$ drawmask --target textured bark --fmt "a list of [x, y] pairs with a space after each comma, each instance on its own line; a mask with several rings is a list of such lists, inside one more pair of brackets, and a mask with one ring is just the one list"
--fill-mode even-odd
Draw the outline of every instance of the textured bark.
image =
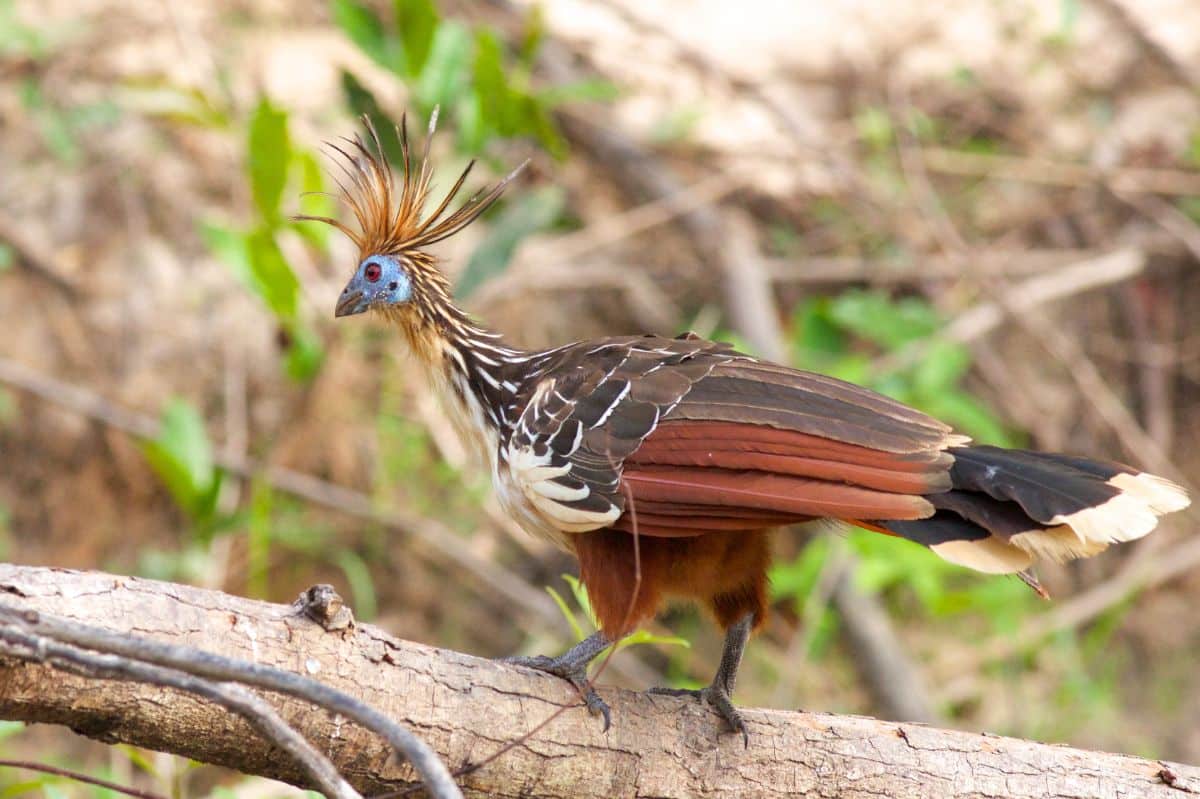
[[[752, 740], [747, 750], [736, 735], [720, 734], [715, 715], [691, 701], [601, 688], [613, 711], [613, 728], [605, 735], [598, 721], [575, 707], [498, 759], [461, 779], [467, 795], [506, 797], [682, 797], [699, 796], [923, 797], [1180, 797], [1200, 790], [1200, 769], [1011, 739], [851, 717], [763, 710], [746, 710]], [[579, 697], [560, 680], [453, 652], [401, 641], [369, 625], [329, 633], [289, 608], [200, 589], [114, 575], [1, 565], [0, 590], [27, 609], [301, 672], [362, 698], [420, 734], [455, 769], [479, 761]], [[134, 684], [82, 679], [23, 662], [0, 660], [0, 717], [57, 723], [103, 741], [132, 743], [299, 783], [298, 768], [256, 737], [247, 725], [213, 705], [163, 689]], [[408, 766], [394, 763], [385, 744], [373, 735], [297, 700], [268, 696], [284, 717], [315, 743], [359, 790], [372, 793], [406, 786], [414, 776]]]

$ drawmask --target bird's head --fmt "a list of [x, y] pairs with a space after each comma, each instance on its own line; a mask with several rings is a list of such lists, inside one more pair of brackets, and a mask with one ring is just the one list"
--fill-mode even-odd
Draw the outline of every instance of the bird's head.
[[328, 145], [347, 182], [338, 181], [342, 199], [356, 218], [353, 227], [333, 218], [302, 215], [296, 218], [320, 221], [338, 228], [356, 244], [359, 251], [358, 266], [336, 303], [335, 317], [351, 316], [373, 309], [399, 322], [411, 334], [431, 323], [438, 323], [438, 314], [452, 307], [450, 283], [426, 248], [459, 232], [491, 205], [522, 167], [494, 186], [480, 190], [454, 211], [447, 213], [474, 166], [473, 160], [431, 213], [424, 212], [431, 193], [432, 169], [429, 160], [429, 144], [437, 121], [434, 111], [420, 159], [411, 159], [406, 123], [403, 119], [397, 131], [402, 150], [402, 173], [398, 182], [383, 153], [378, 135], [369, 119], [363, 118], [370, 138], [357, 137]]
[[362, 313], [372, 308], [394, 307], [409, 302], [413, 295], [412, 265], [405, 260], [402, 255], [386, 255], [374, 254], [363, 260], [339, 297], [335, 310], [336, 318]]

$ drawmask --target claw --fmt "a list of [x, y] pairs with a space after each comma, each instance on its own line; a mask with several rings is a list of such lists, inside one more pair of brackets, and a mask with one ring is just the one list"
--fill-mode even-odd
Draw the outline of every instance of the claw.
[[727, 689], [714, 683], [701, 689], [679, 689], [660, 687], [655, 687], [648, 689], [648, 693], [657, 695], [676, 696], [691, 696], [709, 704], [720, 714], [732, 732], [740, 732], [743, 739], [744, 747], [748, 749], [749, 743], [749, 735], [747, 726], [742, 715], [733, 705]]
[[586, 660], [581, 663], [579, 658], [570, 657], [566, 655], [555, 658], [542, 655], [536, 656], [517, 656], [502, 658], [501, 662], [529, 668], [559, 677], [571, 683], [580, 694], [586, 707], [591, 715], [603, 717], [603, 732], [607, 732], [611, 725], [611, 712], [609, 707], [597, 693], [588, 678]]

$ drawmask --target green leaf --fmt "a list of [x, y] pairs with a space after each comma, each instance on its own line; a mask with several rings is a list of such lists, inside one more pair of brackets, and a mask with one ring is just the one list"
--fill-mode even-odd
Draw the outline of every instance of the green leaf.
[[204, 521], [212, 516], [220, 486], [220, 474], [213, 461], [212, 450], [202, 418], [192, 405], [181, 399], [173, 399], [164, 410], [158, 437], [143, 444], [142, 449], [147, 460], [184, 512], [197, 521]]
[[933, 394], [954, 388], [970, 368], [971, 356], [966, 347], [959, 343], [942, 340], [933, 340], [926, 348], [913, 373], [913, 385], [916, 393]]
[[582, 640], [586, 634], [576, 617], [561, 594], [551, 586], [546, 586], [545, 589], [549, 594], [572, 629], [574, 635], [577, 640]]
[[446, 108], [455, 107], [459, 98], [464, 96], [469, 86], [469, 71], [472, 40], [469, 31], [462, 25], [449, 20], [437, 26], [431, 50], [416, 86], [416, 99], [423, 116], [427, 117], [435, 106]]
[[677, 636], [656, 635], [645, 629], [639, 629], [618, 642], [616, 651], [620, 651], [630, 646], [648, 644], [666, 646], [678, 646], [690, 649], [691, 645], [687, 639]]
[[577, 603], [594, 628], [598, 626], [597, 621], [590, 602], [586, 587], [578, 578], [568, 574], [563, 574], [562, 578], [568, 584]]
[[503, 273], [509, 264], [516, 248], [523, 239], [532, 234], [550, 227], [561, 215], [565, 206], [565, 194], [559, 187], [546, 187], [518, 197], [507, 206], [489, 229], [484, 239], [472, 254], [458, 281], [457, 291], [459, 296], [465, 298], [489, 279]]
[[866, 107], [854, 117], [854, 122], [859, 138], [865, 143], [874, 149], [881, 150], [891, 147], [895, 132], [891, 118], [887, 111], [878, 107]]
[[789, 562], [777, 562], [770, 570], [768, 583], [773, 599], [789, 598], [793, 600], [797, 609], [801, 609], [814, 588], [828, 559], [830, 544], [828, 536], [817, 536], [808, 542], [795, 558]]
[[12, 248], [8, 245], [0, 243], [0, 274], [12, 268], [15, 263], [15, 256]]
[[246, 540], [246, 577], [248, 596], [263, 598], [269, 595], [269, 578], [273, 520], [273, 493], [268, 485], [256, 480], [252, 488]]
[[300, 284], [278, 245], [272, 232], [266, 229], [258, 229], [249, 234], [246, 240], [250, 271], [250, 287], [265, 303], [270, 310], [280, 319], [290, 321], [296, 318], [299, 304]]
[[[616, 83], [604, 79], [594, 78], [579, 80], [545, 88], [537, 92], [535, 96], [542, 105], [552, 108], [565, 103], [576, 102], [612, 102], [621, 96], [621, 89]], [[697, 107], [689, 107], [678, 115], [688, 117], [686, 124], [689, 131], [704, 113]]]
[[[301, 212], [308, 215], [331, 217], [336, 213], [336, 204], [333, 198], [325, 194], [325, 181], [319, 164], [313, 153], [307, 150], [294, 151], [292, 168], [297, 176], [297, 182], [301, 189]], [[331, 229], [329, 226], [305, 221], [295, 222], [295, 228], [299, 234], [320, 251], [326, 252]]]
[[833, 300], [830, 310], [831, 318], [844, 328], [888, 349], [896, 349], [908, 343], [930, 335], [941, 327], [942, 322], [935, 310], [924, 300], [912, 297], [892, 300], [886, 292], [853, 290], [844, 293]]
[[388, 35], [378, 15], [366, 5], [352, 0], [333, 0], [331, 8], [335, 24], [368, 56], [385, 68], [398, 74], [402, 72], [402, 54], [396, 41]]
[[312, 380], [320, 370], [324, 357], [321, 339], [307, 327], [297, 326], [290, 330], [291, 341], [285, 364], [285, 370], [290, 378], [300, 383], [306, 383]]
[[510, 96], [513, 102], [514, 116], [512, 134], [529, 133], [536, 137], [540, 144], [557, 160], [561, 161], [566, 157], [568, 150], [566, 141], [555, 124], [548, 108], [533, 96], [515, 93]]
[[539, 2], [531, 6], [525, 20], [520, 43], [517, 53], [518, 61], [526, 72], [531, 72], [537, 55], [540, 50], [546, 35], [546, 28], [544, 8]]
[[377, 615], [377, 597], [372, 577], [365, 561], [354, 550], [342, 549], [335, 554], [335, 561], [343, 573], [350, 587], [353, 598], [353, 606], [356, 617], [367, 622]]
[[290, 152], [286, 112], [273, 106], [267, 98], [262, 98], [256, 108], [250, 122], [248, 149], [248, 167], [254, 200], [264, 220], [273, 223], [279, 218], [279, 203], [286, 183]]
[[806, 353], [827, 356], [839, 356], [846, 352], [847, 346], [845, 333], [835, 322], [831, 314], [831, 300], [827, 297], [813, 297], [805, 300], [794, 313], [792, 326], [797, 347]]
[[512, 107], [513, 103], [503, 64], [503, 51], [498, 36], [486, 29], [479, 29], [475, 37], [475, 55], [473, 64], [474, 89], [482, 117], [503, 135], [511, 135], [514, 131]]
[[420, 75], [427, 61], [432, 48], [439, 21], [438, 11], [432, 0], [394, 0], [394, 9], [396, 24], [402, 41], [405, 65], [407, 74], [414, 78]]
[[201, 222], [200, 227], [200, 234], [209, 250], [229, 268], [239, 282], [256, 293], [245, 233], [210, 222]]

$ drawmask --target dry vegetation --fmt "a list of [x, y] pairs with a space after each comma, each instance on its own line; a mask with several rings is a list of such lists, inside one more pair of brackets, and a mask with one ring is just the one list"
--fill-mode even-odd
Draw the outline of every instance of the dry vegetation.
[[[534, 86], [561, 86], [584, 78], [611, 83], [615, 98], [567, 102], [555, 111], [568, 151], [557, 160], [528, 137], [490, 137], [485, 164], [496, 170], [530, 156], [533, 168], [502, 210], [442, 251], [454, 270], [507, 229], [516, 251], [467, 301], [472, 310], [523, 344], [650, 329], [735, 332], [760, 349], [871, 382], [964, 420], [977, 435], [1117, 458], [1200, 484], [1200, 96], [1200, 8], [1183, 0], [1065, 0], [1059, 4], [957, 0], [915, 13], [908, 3], [831, 3], [821, 12], [706, 2], [709, 12], [597, 0], [548, 3]], [[246, 138], [263, 97], [286, 114], [292, 142], [305, 152], [356, 128], [339, 76], [347, 70], [395, 117], [414, 91], [347, 38], [324, 3], [0, 2], [0, 528], [6, 560], [162, 576], [284, 602], [316, 580], [337, 583], [360, 611], [399, 636], [486, 655], [555, 649], [571, 631], [542, 589], [573, 568], [567, 559], [510, 528], [386, 330], [364, 323], [333, 324], [331, 307], [354, 257], [340, 240], [320, 247], [283, 222], [276, 238], [300, 285], [293, 318], [271, 313], [216, 252], [204, 226], [246, 226], [261, 210], [246, 173]], [[1200, 593], [1197, 513], [1173, 517], [1146, 542], [1041, 575], [1058, 604], [1041, 605], [1015, 582], [950, 571], [911, 546], [867, 540], [784, 538], [776, 617], [749, 653], [738, 695], [744, 704], [882, 715], [857, 677], [829, 600], [849, 552], [860, 584], [885, 602], [904, 647], [919, 664], [937, 713], [952, 726], [1192, 762], [1200, 761]], [[139, 443], [175, 396], [199, 412], [226, 476], [205, 519], [184, 512]], [[676, 612], [654, 632], [684, 635], [693, 648], [638, 646], [617, 658], [602, 679], [628, 684], [705, 678], [720, 641], [693, 613]], [[57, 730], [11, 732], [2, 749], [126, 773], [147, 759], [88, 746]], [[497, 2], [444, 4], [445, 17], [493, 31], [515, 51], [531, 17]], [[731, 261], [770, 281], [778, 309], [763, 332], [736, 279], [720, 272]], [[300, 335], [317, 341], [324, 357], [300, 380], [286, 374]], [[872, 325], [893, 316], [914, 326], [892, 342]], [[691, 207], [660, 196], [661, 177], [686, 188]], [[438, 145], [451, 165], [461, 159], [450, 131]], [[284, 213], [300, 210], [296, 180], [283, 193]], [[187, 777], [192, 796], [218, 778], [204, 772]], [[1054, 301], [1033, 305], [1038, 280], [1049, 281]], [[184, 767], [157, 759], [159, 781]], [[979, 307], [998, 314], [981, 334]]]

